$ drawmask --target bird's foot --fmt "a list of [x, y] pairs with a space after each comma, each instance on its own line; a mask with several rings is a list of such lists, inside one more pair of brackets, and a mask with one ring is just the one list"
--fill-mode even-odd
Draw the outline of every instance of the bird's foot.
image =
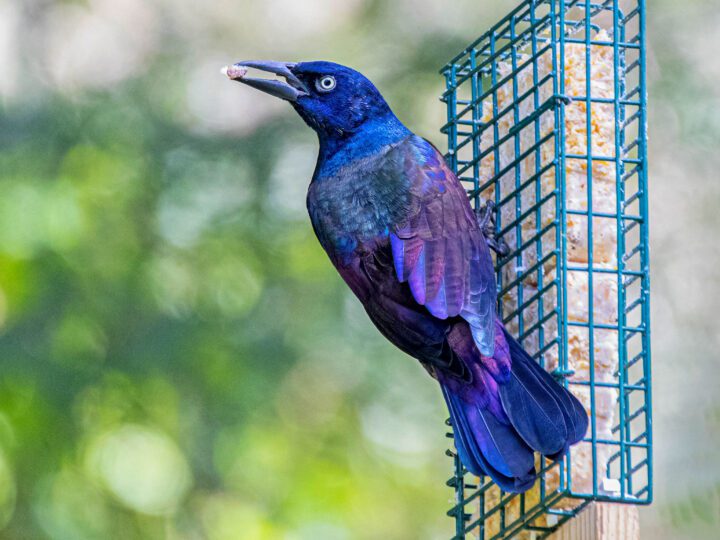
[[495, 203], [488, 199], [481, 207], [475, 210], [477, 217], [478, 223], [486, 240], [487, 245], [500, 257], [506, 256], [510, 251], [509, 247], [502, 237], [498, 236], [496, 232], [496, 225], [495, 216], [496, 210]]

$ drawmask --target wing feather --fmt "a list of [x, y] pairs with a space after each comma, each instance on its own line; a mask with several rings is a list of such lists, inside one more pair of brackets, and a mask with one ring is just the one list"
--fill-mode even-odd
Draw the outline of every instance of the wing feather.
[[404, 174], [409, 179], [411, 198], [407, 214], [391, 231], [391, 245], [397, 278], [402, 282], [408, 282], [414, 298], [419, 304], [424, 305], [433, 316], [443, 319], [460, 315], [469, 323], [475, 341], [483, 355], [491, 356], [493, 352], [496, 305], [495, 277], [491, 256], [464, 189], [437, 149], [425, 140], [415, 136], [399, 146], [394, 151], [410, 153], [405, 159], [394, 159], [387, 161], [400, 167], [399, 174]]

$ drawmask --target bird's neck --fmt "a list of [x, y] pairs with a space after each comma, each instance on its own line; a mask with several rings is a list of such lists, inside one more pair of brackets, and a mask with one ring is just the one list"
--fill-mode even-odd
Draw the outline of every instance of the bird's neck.
[[368, 120], [352, 133], [318, 133], [320, 146], [318, 160], [313, 180], [334, 175], [340, 169], [357, 160], [380, 152], [409, 136], [411, 132], [398, 120], [391, 111], [386, 115]]

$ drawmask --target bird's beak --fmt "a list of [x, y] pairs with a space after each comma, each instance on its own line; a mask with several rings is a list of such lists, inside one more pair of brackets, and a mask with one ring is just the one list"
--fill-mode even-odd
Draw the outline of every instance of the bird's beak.
[[[291, 70], [297, 64], [272, 61], [242, 61], [226, 67], [222, 69], [222, 73], [232, 80], [240, 82], [274, 96], [294, 103], [298, 98], [309, 94], [307, 87]], [[284, 78], [286, 82], [280, 80], [246, 77], [248, 68], [251, 68], [275, 74]]]

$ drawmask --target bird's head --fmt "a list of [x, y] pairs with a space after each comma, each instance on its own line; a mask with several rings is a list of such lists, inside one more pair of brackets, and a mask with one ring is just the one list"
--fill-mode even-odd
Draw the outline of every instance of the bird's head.
[[[242, 83], [289, 102], [310, 127], [317, 132], [321, 139], [326, 138], [344, 137], [352, 134], [368, 122], [384, 118], [392, 114], [385, 100], [375, 86], [362, 74], [350, 68], [331, 62], [319, 61], [296, 63], [288, 63], [269, 61], [244, 61], [224, 68], [223, 72], [231, 79]], [[275, 78], [257, 78], [248, 76], [248, 69], [259, 70], [281, 76], [285, 81]]]

